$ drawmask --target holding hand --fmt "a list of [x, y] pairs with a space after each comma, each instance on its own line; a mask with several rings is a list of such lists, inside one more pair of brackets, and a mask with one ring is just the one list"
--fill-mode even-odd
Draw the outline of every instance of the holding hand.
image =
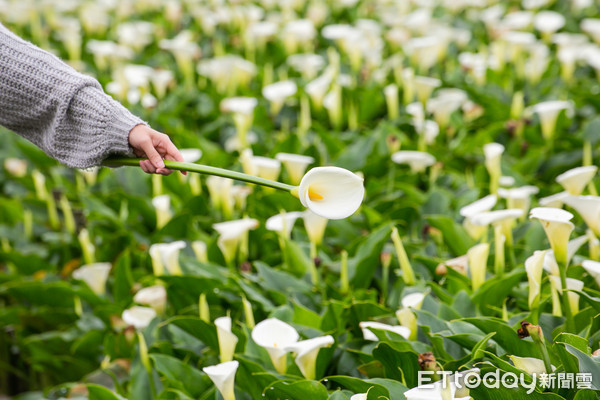
[[179, 151], [167, 135], [159, 132], [145, 125], [137, 125], [129, 132], [129, 142], [135, 154], [140, 157], [147, 157], [148, 160], [140, 161], [140, 167], [147, 173], [156, 173], [164, 175], [168, 175], [173, 171], [166, 168], [163, 159], [183, 162], [184, 160]]

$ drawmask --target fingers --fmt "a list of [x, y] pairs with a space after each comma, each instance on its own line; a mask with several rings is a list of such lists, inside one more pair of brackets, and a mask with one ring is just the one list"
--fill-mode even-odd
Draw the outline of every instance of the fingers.
[[[175, 161], [184, 162], [184, 159], [180, 152], [167, 135], [162, 135], [162, 139], [165, 141], [162, 144], [166, 151], [165, 159]], [[181, 171], [182, 175], [187, 175], [187, 171]]]
[[164, 162], [161, 156], [156, 149], [153, 142], [150, 138], [145, 139], [140, 144], [141, 149], [143, 150], [146, 156], [157, 171], [165, 168]]

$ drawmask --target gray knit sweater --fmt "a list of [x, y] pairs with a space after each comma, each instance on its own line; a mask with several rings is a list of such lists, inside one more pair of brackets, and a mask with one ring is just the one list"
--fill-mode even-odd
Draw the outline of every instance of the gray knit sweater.
[[97, 165], [110, 154], [131, 154], [128, 138], [130, 130], [135, 126], [144, 122], [132, 114], [119, 103], [104, 93], [100, 84], [93, 78], [79, 73], [53, 55], [21, 39], [0, 24], [0, 124], [26, 138], [41, 148], [49, 155], [68, 166], [81, 168]]

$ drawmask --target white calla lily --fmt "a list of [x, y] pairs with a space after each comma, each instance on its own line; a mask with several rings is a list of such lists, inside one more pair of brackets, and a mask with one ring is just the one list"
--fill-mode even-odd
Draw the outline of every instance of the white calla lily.
[[548, 196], [539, 199], [539, 205], [543, 207], [558, 208], [562, 208], [564, 201], [564, 199], [570, 196], [569, 192], [564, 191]]
[[235, 375], [239, 365], [239, 361], [229, 361], [212, 366], [205, 367], [202, 369], [208, 376], [215, 385], [221, 394], [224, 400], [235, 400], [234, 386], [235, 382]]
[[262, 93], [265, 98], [271, 102], [271, 113], [274, 115], [278, 114], [287, 98], [293, 96], [297, 91], [297, 87], [296, 83], [292, 81], [287, 80], [270, 84], [266, 86], [262, 89]]
[[564, 26], [566, 21], [564, 16], [558, 12], [544, 10], [537, 13], [534, 18], [534, 27], [543, 34], [547, 37], [560, 29]]
[[81, 280], [85, 282], [89, 286], [92, 291], [98, 295], [103, 295], [106, 290], [106, 282], [112, 267], [111, 263], [104, 262], [102, 263], [96, 263], [84, 265], [73, 271], [72, 275], [74, 279]]
[[[569, 241], [567, 245], [567, 264], [569, 264], [572, 259], [577, 252], [589, 239], [588, 235], [583, 235]], [[544, 263], [543, 268], [550, 274], [558, 276], [560, 272], [555, 258], [553, 250], [548, 250], [544, 258]]]
[[470, 273], [473, 291], [476, 291], [484, 282], [487, 269], [487, 263], [489, 252], [490, 243], [481, 243], [470, 248], [467, 253], [468, 263], [468, 268]]
[[523, 216], [529, 211], [531, 202], [531, 196], [537, 194], [540, 190], [534, 186], [529, 185], [509, 189], [501, 188], [498, 189], [498, 196], [507, 200], [507, 207], [510, 209], [519, 209], [523, 210]]
[[472, 225], [483, 226], [487, 226], [508, 221], [512, 221], [526, 214], [522, 209], [505, 209], [503, 210], [499, 210], [483, 212], [474, 215], [470, 218]]
[[502, 175], [501, 166], [501, 157], [505, 149], [504, 146], [498, 143], [489, 143], [485, 145], [484, 144], [483, 148], [485, 160], [485, 165], [488, 172], [490, 176], [490, 190], [493, 194], [497, 191], [499, 184], [499, 180]]
[[284, 238], [289, 238], [293, 227], [296, 220], [305, 214], [302, 212], [283, 212], [280, 214], [274, 215], [267, 220], [265, 225], [267, 230], [274, 231], [280, 233]]
[[416, 94], [418, 100], [424, 105], [426, 104], [429, 98], [435, 89], [440, 86], [442, 82], [438, 79], [429, 77], [421, 76], [415, 76], [413, 81]]
[[422, 172], [428, 167], [434, 164], [436, 161], [435, 157], [429, 153], [425, 152], [415, 151], [399, 151], [392, 154], [392, 161], [398, 164], [407, 164], [410, 166], [411, 172], [416, 173]]
[[189, 148], [187, 149], [181, 149], [179, 150], [184, 160], [184, 162], [189, 163], [194, 163], [199, 160], [202, 156], [202, 154], [203, 154], [201, 150], [196, 148]]
[[288, 324], [276, 318], [269, 318], [258, 323], [254, 328], [251, 335], [254, 342], [267, 350], [275, 368], [278, 372], [283, 374], [286, 370], [287, 348], [299, 341], [299, 335], [295, 328]]
[[288, 351], [296, 354], [295, 362], [303, 375], [306, 379], [313, 380], [316, 378], [316, 364], [318, 353], [321, 348], [330, 347], [334, 342], [334, 338], [330, 335], [318, 337], [297, 342], [291, 345], [286, 347], [286, 351]]
[[560, 209], [543, 207], [538, 207], [530, 210], [530, 218], [538, 219], [542, 224], [548, 238], [556, 259], [558, 263], [567, 266], [568, 264], [568, 257], [567, 246], [569, 241], [569, 237], [574, 228], [573, 223], [569, 221], [573, 218], [573, 214]]
[[351, 396], [350, 400], [367, 400], [368, 393], [359, 393]]
[[543, 267], [546, 251], [535, 251], [533, 255], [528, 258], [525, 262], [525, 268], [529, 284], [529, 293], [528, 302], [530, 309], [537, 307], [541, 291], [541, 287]]
[[315, 161], [313, 157], [302, 155], [293, 154], [287, 153], [279, 153], [274, 157], [282, 163], [285, 167], [287, 171], [290, 178], [291, 183], [295, 185], [299, 184], [308, 166]]
[[[449, 376], [445, 379], [439, 380], [433, 383], [421, 385], [407, 391], [403, 393], [407, 400], [466, 400], [471, 399], [469, 396], [469, 390], [465, 382], [473, 374], [479, 374], [479, 369], [475, 368], [474, 369], [458, 372]], [[457, 382], [461, 386], [457, 388]], [[457, 374], [461, 374], [457, 377], [455, 375]]]
[[123, 311], [122, 315], [122, 319], [126, 324], [130, 325], [139, 330], [147, 327], [150, 323], [157, 315], [155, 309], [148, 307], [134, 306], [130, 308]]
[[[566, 278], [566, 285], [568, 300], [568, 304], [570, 308], [573, 315], [577, 314], [579, 311], [579, 301], [580, 295], [572, 291], [582, 291], [584, 286], [583, 282], [579, 280], [571, 278]], [[562, 293], [563, 287], [561, 283], [561, 279], [557, 276], [551, 275], [549, 278], [551, 282], [553, 289], [555, 293]]]
[[152, 307], [156, 312], [158, 314], [163, 314], [166, 305], [167, 293], [165, 287], [160, 285], [156, 285], [141, 289], [136, 293], [133, 299], [136, 303], [143, 305]]
[[[538, 376], [547, 372], [545, 366], [544, 361], [540, 359], [531, 357], [519, 357], [512, 355], [509, 356], [515, 367], [531, 375], [536, 375]], [[554, 366], [552, 369], [555, 370]]]
[[281, 170], [281, 163], [279, 160], [271, 158], [259, 156], [252, 156], [250, 160], [256, 172], [256, 176], [266, 179], [273, 180], [277, 180]]
[[239, 247], [240, 243], [248, 232], [250, 230], [256, 229], [260, 223], [256, 219], [248, 218], [244, 218], [242, 219], [213, 224], [213, 228], [219, 233], [219, 238], [217, 243], [224, 256], [226, 262], [229, 264], [234, 261], [236, 253]]
[[543, 137], [547, 140], [550, 140], [554, 135], [554, 133], [558, 116], [562, 110], [571, 110], [573, 107], [572, 103], [567, 101], [546, 101], [537, 104], [531, 107], [530, 111], [537, 114], [540, 120], [542, 133]]
[[420, 309], [428, 293], [426, 292], [416, 292], [404, 296], [401, 300], [401, 305], [405, 308], [409, 308]]
[[557, 176], [556, 181], [571, 195], [576, 196], [581, 195], [584, 189], [597, 173], [599, 167], [593, 166], [584, 166], [571, 169]]
[[600, 236], [600, 196], [570, 196], [563, 199], [564, 203], [575, 209], [588, 226], [594, 233], [597, 237]]
[[407, 339], [411, 336], [411, 331], [408, 327], [402, 326], [395, 326], [378, 322], [372, 321], [363, 321], [358, 324], [361, 329], [365, 340], [374, 341], [379, 341], [378, 337], [370, 330], [371, 328], [379, 330], [389, 331], [397, 334]]
[[18, 158], [11, 157], [4, 159], [4, 168], [13, 176], [20, 178], [26, 175], [27, 171], [27, 161]]
[[316, 245], [321, 244], [325, 231], [328, 221], [328, 219], [320, 216], [316, 214], [309, 209], [303, 212], [303, 220], [306, 231], [310, 242]]
[[336, 167], [317, 167], [310, 170], [302, 179], [300, 184], [297, 189], [297, 195], [303, 205], [316, 214], [322, 217], [330, 219], [342, 219], [350, 216], [358, 209], [362, 202], [365, 192], [362, 178], [355, 174], [347, 170]]
[[232, 360], [238, 340], [237, 336], [233, 334], [231, 329], [232, 325], [232, 321], [229, 316], [226, 316], [215, 319], [214, 323], [216, 327], [219, 346], [220, 355], [220, 359], [222, 363], [227, 362]]
[[168, 223], [172, 216], [170, 208], [170, 196], [166, 194], [157, 196], [152, 199], [152, 203], [155, 209], [156, 213], [156, 219], [157, 229], [161, 229], [163, 227]]
[[470, 219], [477, 214], [490, 211], [497, 203], [497, 196], [494, 194], [490, 194], [463, 207], [459, 211], [460, 215], [464, 217], [463, 225], [471, 237], [476, 240], [480, 239], [487, 231], [487, 226], [474, 225]]
[[595, 279], [598, 286], [600, 286], [600, 262], [591, 260], [587, 260], [583, 261], [582, 266], [590, 276], [591, 276]]
[[165, 269], [172, 275], [181, 275], [182, 273], [179, 263], [179, 251], [186, 247], [186, 243], [183, 241], [177, 241], [169, 243], [160, 243], [151, 245], [149, 251], [150, 256], [151, 256], [154, 274], [158, 276], [163, 275]]

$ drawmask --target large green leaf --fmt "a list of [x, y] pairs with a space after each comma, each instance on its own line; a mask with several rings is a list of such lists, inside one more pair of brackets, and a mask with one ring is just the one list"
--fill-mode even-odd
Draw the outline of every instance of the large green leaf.
[[88, 384], [87, 386], [90, 400], [125, 400], [124, 398], [113, 392], [107, 388], [99, 385], [93, 384]]
[[589, 355], [581, 351], [581, 350], [570, 344], [564, 344], [567, 351], [577, 357], [579, 364], [579, 374], [585, 374], [591, 378], [591, 388], [596, 390], [600, 390], [600, 362], [596, 361]]
[[327, 400], [329, 396], [326, 388], [320, 383], [316, 381], [302, 380], [294, 382], [280, 381], [275, 382], [266, 388], [264, 393], [267, 399], [274, 400], [303, 400], [307, 399], [316, 400]]
[[211, 380], [204, 374], [197, 369], [185, 363], [174, 357], [161, 354], [151, 354], [150, 357], [153, 361], [156, 369], [166, 380], [171, 387], [179, 389], [185, 392], [189, 395], [195, 398], [199, 397], [212, 386]]

